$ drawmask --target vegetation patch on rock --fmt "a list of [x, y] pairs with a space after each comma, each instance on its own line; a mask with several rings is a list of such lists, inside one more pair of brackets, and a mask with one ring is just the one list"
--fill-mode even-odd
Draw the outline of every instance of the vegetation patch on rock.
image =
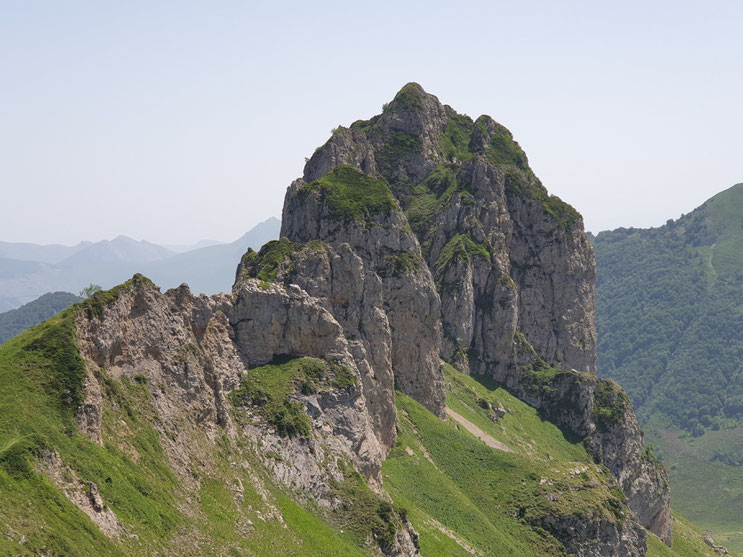
[[81, 308], [87, 312], [88, 317], [100, 316], [106, 307], [117, 300], [123, 292], [127, 291], [134, 287], [141, 286], [155, 287], [154, 283], [146, 277], [136, 272], [131, 279], [109, 290], [105, 291], [100, 290], [79, 304], [72, 307], [77, 307]]
[[339, 165], [323, 177], [302, 187], [299, 191], [305, 194], [313, 192], [320, 192], [332, 215], [345, 221], [362, 220], [368, 220], [374, 215], [386, 213], [395, 209], [397, 205], [387, 184], [382, 181], [366, 175], [349, 165]]
[[440, 164], [420, 183], [412, 188], [412, 194], [407, 197], [404, 202], [406, 206], [406, 215], [413, 231], [420, 237], [425, 237], [433, 224], [436, 216], [444, 209], [449, 206], [455, 194], [459, 193], [464, 199], [472, 200], [472, 196], [459, 182], [457, 178], [458, 169], [456, 165], [450, 164]]
[[279, 240], [268, 241], [257, 253], [250, 248], [243, 256], [241, 261], [243, 269], [243, 274], [256, 279], [267, 282], [271, 282], [276, 281], [279, 265], [293, 253], [296, 248], [296, 244], [290, 241], [286, 237]]
[[560, 229], [567, 230], [577, 223], [582, 222], [582, 218], [579, 212], [555, 195], [550, 195], [542, 185], [526, 179], [521, 172], [506, 172], [506, 192], [522, 196], [527, 196], [540, 203], [544, 209], [557, 223]]
[[390, 130], [386, 138], [384, 145], [376, 155], [376, 160], [380, 170], [384, 176], [391, 176], [405, 159], [421, 152], [421, 143], [419, 138], [401, 130]]
[[333, 511], [331, 518], [338, 526], [353, 533], [360, 545], [365, 544], [370, 536], [380, 547], [384, 552], [392, 548], [397, 530], [407, 521], [407, 511], [394, 504], [383, 499], [369, 488], [364, 481], [363, 477], [348, 463], [339, 458], [338, 465], [344, 476], [343, 481], [335, 481], [331, 484], [336, 494], [342, 499], [343, 503]]
[[475, 243], [469, 233], [455, 235], [443, 248], [435, 265], [436, 276], [440, 277], [454, 264], [458, 262], [469, 262], [478, 256], [489, 260], [490, 256], [490, 250], [488, 244], [484, 242], [480, 243]]
[[603, 432], [608, 431], [623, 420], [627, 409], [630, 405], [629, 399], [622, 389], [614, 382], [610, 380], [598, 380], [594, 392], [594, 405], [592, 417], [599, 431]]
[[424, 262], [423, 257], [415, 253], [401, 252], [394, 255], [386, 256], [385, 261], [387, 269], [379, 269], [382, 273], [395, 276], [414, 275], [419, 273]]
[[356, 379], [348, 369], [338, 363], [307, 357], [286, 357], [277, 359], [273, 363], [248, 370], [239, 387], [229, 394], [233, 404], [239, 407], [253, 407], [262, 418], [282, 436], [308, 437], [312, 430], [312, 423], [302, 402], [291, 398], [298, 393], [309, 395], [335, 388], [342, 389], [351, 389], [356, 387]]

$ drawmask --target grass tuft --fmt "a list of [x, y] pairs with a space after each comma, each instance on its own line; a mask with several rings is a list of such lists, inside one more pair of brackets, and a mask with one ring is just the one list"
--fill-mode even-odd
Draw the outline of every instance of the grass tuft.
[[249, 248], [247, 252], [243, 255], [241, 262], [243, 266], [243, 274], [249, 277], [254, 278], [266, 283], [270, 283], [275, 281], [277, 277], [279, 265], [295, 251], [297, 245], [286, 238], [282, 238], [279, 240], [273, 240], [268, 242], [257, 252]]
[[350, 371], [338, 363], [307, 357], [296, 358], [282, 357], [270, 364], [253, 368], [248, 371], [239, 387], [229, 395], [235, 406], [252, 406], [281, 436], [296, 437], [308, 437], [312, 430], [312, 423], [302, 403], [291, 398], [298, 392], [307, 395], [334, 388], [345, 389], [356, 387], [356, 379]]
[[368, 220], [375, 215], [387, 213], [395, 209], [397, 205], [388, 187], [384, 182], [368, 176], [349, 165], [339, 165], [323, 177], [300, 188], [299, 192], [306, 195], [315, 192], [320, 192], [332, 215], [347, 222], [357, 220]]

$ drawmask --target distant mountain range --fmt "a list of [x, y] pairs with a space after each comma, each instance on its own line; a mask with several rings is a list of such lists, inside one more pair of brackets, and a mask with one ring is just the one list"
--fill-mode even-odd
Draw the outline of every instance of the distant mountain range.
[[182, 253], [193, 250], [206, 247], [217, 245], [225, 244], [226, 242], [205, 239], [198, 242], [194, 244], [162, 244], [162, 246], [168, 249], [173, 252], [178, 253]]
[[257, 249], [267, 241], [278, 238], [281, 221], [272, 217], [256, 226], [234, 242], [222, 244], [209, 240], [190, 246], [163, 246], [145, 241], [136, 241], [123, 235], [109, 241], [84, 242], [71, 246], [0, 242], [0, 312], [11, 310], [38, 298], [45, 293], [58, 291], [77, 292], [90, 283], [98, 284], [107, 289], [126, 280], [138, 272], [147, 276], [165, 290], [187, 282], [195, 293], [211, 293], [230, 290], [235, 269], [242, 254], [250, 247]]
[[272, 217], [257, 225], [244, 235], [231, 243], [204, 247], [141, 265], [142, 273], [162, 288], [171, 288], [187, 282], [193, 293], [202, 293], [211, 294], [231, 291], [237, 264], [249, 247], [257, 250], [268, 241], [278, 239], [280, 231], [281, 220]]
[[58, 263], [77, 252], [93, 244], [93, 242], [85, 241], [73, 246], [66, 246], [57, 244], [45, 245], [40, 245], [29, 243], [16, 243], [0, 242], [0, 258], [5, 259], [10, 259], [22, 261], [30, 261], [54, 264]]

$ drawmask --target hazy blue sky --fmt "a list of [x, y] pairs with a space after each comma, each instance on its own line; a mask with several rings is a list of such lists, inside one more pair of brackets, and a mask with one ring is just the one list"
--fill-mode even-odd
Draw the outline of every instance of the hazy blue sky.
[[546, 187], [579, 209], [592, 232], [619, 226], [656, 226], [695, 207], [713, 194], [743, 180], [743, 2], [431, 2], [138, 2], [0, 0], [0, 240], [69, 243], [110, 238], [120, 234], [159, 242], [182, 243], [205, 238], [232, 240], [265, 217], [280, 215], [285, 187], [301, 173], [305, 157], [326, 140], [332, 127], [375, 115], [407, 81], [416, 81], [447, 104], [474, 117], [486, 112], [513, 131]]

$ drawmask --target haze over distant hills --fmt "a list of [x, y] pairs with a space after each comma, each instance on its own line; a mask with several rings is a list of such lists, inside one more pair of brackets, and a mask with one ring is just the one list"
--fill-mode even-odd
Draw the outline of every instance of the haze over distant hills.
[[206, 293], [229, 292], [234, 281], [235, 267], [249, 247], [257, 250], [268, 241], [279, 238], [280, 220], [273, 217], [258, 224], [241, 237], [230, 243], [210, 246], [197, 249], [143, 265], [141, 272], [156, 284], [164, 288], [172, 288], [184, 282], [188, 283], [193, 293]]
[[110, 241], [105, 240], [97, 242], [77, 251], [58, 264], [61, 268], [67, 268], [91, 265], [95, 266], [101, 263], [138, 263], [155, 261], [174, 255], [174, 252], [156, 244], [146, 241], [137, 241], [123, 235], [121, 235]]
[[184, 282], [188, 283], [194, 292], [213, 293], [230, 290], [236, 263], [249, 246], [257, 250], [266, 242], [279, 236], [280, 220], [271, 218], [256, 226], [234, 242], [214, 245], [214, 241], [204, 241], [209, 245], [181, 253], [176, 252], [186, 246], [175, 246], [176, 250], [145, 241], [137, 241], [124, 236], [98, 242], [84, 242], [71, 246], [0, 242], [0, 312], [8, 311], [31, 301], [48, 292], [58, 291], [77, 292], [91, 282], [109, 288], [126, 280], [137, 272], [145, 274], [164, 289], [177, 286]]
[[194, 244], [160, 244], [164, 247], [175, 253], [182, 253], [193, 250], [206, 247], [217, 245], [225, 244], [225, 242], [214, 240], [205, 239], [199, 241]]
[[66, 246], [58, 244], [42, 245], [27, 243], [18, 243], [0, 242], [0, 258], [5, 259], [10, 259], [22, 261], [31, 261], [55, 264], [60, 262], [77, 252], [91, 245], [92, 242], [85, 241], [79, 243], [74, 246]]

